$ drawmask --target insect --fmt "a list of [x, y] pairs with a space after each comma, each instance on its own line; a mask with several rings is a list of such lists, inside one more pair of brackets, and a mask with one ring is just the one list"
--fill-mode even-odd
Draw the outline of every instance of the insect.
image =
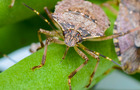
[[[41, 64], [32, 68], [32, 70], [42, 67], [45, 64], [46, 60], [47, 47], [49, 43], [53, 43], [52, 42], [60, 44], [65, 44], [67, 47], [65, 52], [63, 58], [64, 59], [70, 47], [74, 47], [75, 51], [86, 61], [82, 64], [75, 70], [71, 73], [70, 73], [68, 77], [68, 82], [69, 88], [70, 90], [72, 89], [71, 84], [71, 79], [81, 68], [87, 64], [89, 60], [85, 53], [82, 50], [81, 52], [81, 48], [83, 50], [94, 58], [97, 59], [97, 62], [93, 71], [90, 77], [90, 79], [88, 85], [86, 85], [87, 89], [89, 87], [94, 76], [98, 67], [99, 62], [100, 60], [99, 56], [100, 56], [120, 66], [122, 66], [121, 65], [109, 58], [95, 51], [90, 50], [83, 45], [82, 42], [85, 41], [99, 41], [106, 40], [118, 37], [137, 30], [139, 28], [133, 29], [124, 33], [123, 32], [119, 33], [109, 36], [105, 36], [104, 33], [106, 30], [110, 25], [109, 19], [108, 18], [102, 9], [98, 6], [88, 1], [80, 0], [64, 0], [57, 3], [59, 4], [55, 6], [55, 10], [53, 14], [49, 12], [49, 11], [46, 6], [44, 9], [46, 13], [52, 21], [58, 28], [60, 30], [56, 30], [45, 17], [44, 17], [37, 11], [33, 9], [25, 4], [24, 5], [30, 9], [42, 18], [46, 22], [49, 24], [54, 31], [49, 31], [42, 29], [41, 28], [38, 32], [38, 35], [41, 46], [39, 49], [43, 47], [45, 47], [44, 49], [44, 53], [43, 55]], [[44, 45], [41, 38], [41, 33], [45, 34], [48, 37]]]
[[11, 4], [8, 6], [11, 8], [14, 6], [15, 0], [11, 0]]
[[[129, 74], [133, 74], [137, 72], [140, 72], [140, 31], [136, 31], [136, 32], [125, 35], [126, 36], [119, 37], [116, 39], [114, 39], [114, 42], [116, 47], [115, 51], [116, 50], [118, 57], [119, 55], [119, 60], [120, 60], [122, 65], [122, 69], [127, 73]], [[115, 28], [115, 29], [114, 33], [119, 32], [126, 32], [130, 29], [136, 28], [136, 27], [140, 26], [140, 0], [121, 0], [119, 13], [117, 19], [115, 23], [116, 24], [114, 28]]]

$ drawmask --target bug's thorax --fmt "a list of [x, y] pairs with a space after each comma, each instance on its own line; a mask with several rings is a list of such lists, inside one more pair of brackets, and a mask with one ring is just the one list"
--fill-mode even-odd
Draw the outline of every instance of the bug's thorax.
[[82, 41], [82, 37], [81, 37], [80, 33], [73, 29], [68, 29], [64, 31], [63, 32], [64, 37], [65, 41], [64, 39], [66, 45], [70, 47], [72, 47], [76, 45], [76, 44], [81, 42]]

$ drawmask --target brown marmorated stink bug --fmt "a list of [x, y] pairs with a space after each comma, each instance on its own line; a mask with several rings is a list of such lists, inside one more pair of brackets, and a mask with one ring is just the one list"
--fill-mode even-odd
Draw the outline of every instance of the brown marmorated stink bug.
[[[136, 32], [131, 33], [121, 37], [119, 37], [115, 39], [114, 40], [115, 45], [116, 49], [115, 49], [119, 58], [119, 59], [121, 62], [122, 68], [126, 73], [131, 74], [138, 72], [140, 72], [140, 31], [136, 31]], [[117, 19], [115, 23], [116, 24], [114, 28], [114, 34], [118, 32], [127, 32], [129, 30], [137, 27], [140, 26], [140, 0], [121, 0], [121, 2], [119, 8], [120, 8], [119, 13]]]
[[[124, 33], [122, 32], [109, 36], [105, 36], [104, 33], [106, 30], [110, 25], [109, 19], [108, 18], [102, 9], [98, 6], [88, 1], [80, 0], [64, 0], [59, 2], [58, 3], [55, 7], [55, 10], [53, 14], [49, 12], [49, 11], [46, 6], [44, 9], [46, 13], [52, 21], [58, 28], [60, 30], [55, 30], [54, 28], [47, 19], [46, 19], [37, 11], [33, 9], [25, 4], [24, 5], [33, 11], [43, 19], [44, 19], [44, 21], [48, 23], [54, 31], [49, 31], [42, 29], [41, 28], [38, 32], [38, 35], [41, 46], [40, 48], [45, 47], [44, 52], [42, 59], [42, 61], [40, 65], [36, 66], [33, 67], [32, 70], [42, 67], [45, 63], [46, 59], [47, 48], [48, 44], [53, 42], [56, 43], [60, 44], [64, 44], [68, 47], [67, 48], [64, 54], [63, 59], [64, 59], [66, 55], [69, 48], [70, 47], [74, 47], [75, 51], [86, 61], [82, 64], [68, 76], [68, 82], [69, 88], [70, 90], [72, 89], [71, 84], [71, 79], [81, 68], [87, 64], [89, 59], [88, 58], [80, 49], [82, 49], [83, 50], [94, 58], [97, 59], [97, 62], [93, 71], [90, 77], [89, 84], [85, 87], [89, 87], [97, 69], [100, 60], [99, 57], [100, 56], [120, 66], [122, 66], [108, 57], [105, 56], [97, 52], [90, 50], [83, 45], [82, 46], [81, 42], [86, 41], [99, 41], [106, 40], [122, 36], [131, 32], [136, 31], [139, 27], [135, 29], [133, 29]], [[47, 37], [46, 43], [44, 45], [41, 38], [41, 33], [45, 34]]]

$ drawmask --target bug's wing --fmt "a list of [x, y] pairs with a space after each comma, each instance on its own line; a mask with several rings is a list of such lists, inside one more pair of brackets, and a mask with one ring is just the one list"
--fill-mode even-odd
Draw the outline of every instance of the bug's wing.
[[134, 46], [132, 47], [131, 47], [127, 50], [126, 51], [126, 52], [122, 54], [122, 59], [121, 63], [123, 67], [122, 67], [125, 72], [129, 74], [134, 74], [132, 73], [140, 72], [140, 47], [139, 49], [135, 48], [135, 46]]

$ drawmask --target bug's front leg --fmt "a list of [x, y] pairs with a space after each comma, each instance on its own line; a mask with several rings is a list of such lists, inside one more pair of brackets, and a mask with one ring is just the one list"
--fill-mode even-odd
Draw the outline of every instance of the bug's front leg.
[[[33, 70], [37, 68], [38, 68], [42, 67], [45, 63], [46, 59], [47, 49], [48, 44], [53, 42], [56, 43], [60, 44], [64, 44], [64, 41], [58, 40], [60, 39], [52, 38], [56, 36], [57, 38], [57, 33], [52, 31], [48, 31], [41, 29], [38, 31], [39, 42], [40, 40], [41, 47], [37, 48], [39, 49], [43, 47], [44, 47], [44, 45], [42, 41], [41, 34], [42, 33], [49, 37], [46, 41], [45, 45], [44, 54], [43, 55], [41, 64], [37, 66], [35, 66], [31, 69]], [[59, 37], [58, 36], [58, 38], [59, 38]]]
[[40, 49], [41, 48], [45, 46], [44, 45], [41, 38], [41, 33], [42, 33], [49, 37], [56, 37], [60, 38], [60, 36], [54, 31], [48, 31], [43, 29], [39, 29], [38, 34], [39, 41], [41, 45]]
[[[39, 29], [38, 34], [38, 36], [40, 44], [41, 45], [37, 44], [32, 44], [30, 50], [32, 53], [33, 53], [40, 49], [44, 47], [44, 44], [41, 37], [41, 33], [46, 35], [48, 37], [56, 37], [60, 38], [60, 36], [54, 31], [50, 31], [43, 29]], [[64, 44], [64, 42], [57, 39], [57, 41], [56, 39], [54, 43], [63, 44]], [[58, 32], [60, 32], [59, 30]]]
[[11, 8], [14, 6], [15, 0], [12, 0], [10, 5], [8, 6]]
[[68, 76], [68, 81], [69, 89], [71, 90], [72, 89], [71, 86], [71, 79], [82, 67], [86, 65], [89, 59], [88, 58], [82, 51], [75, 46], [74, 48], [77, 53], [86, 61], [82, 64], [75, 70]]
[[46, 41], [44, 52], [42, 59], [42, 61], [40, 65], [36, 66], [35, 66], [31, 69], [34, 70], [34, 69], [42, 67], [45, 63], [46, 59], [47, 49], [48, 43], [51, 42], [51, 38], [48, 38]]
[[34, 70], [34, 69], [42, 67], [45, 63], [46, 61], [46, 57], [48, 44], [52, 42], [60, 44], [62, 44], [63, 41], [56, 39], [55, 39], [51, 37], [52, 38], [49, 38], [47, 39], [45, 44], [44, 53], [42, 57], [42, 61], [40, 65], [36, 66], [35, 66], [31, 69]]

